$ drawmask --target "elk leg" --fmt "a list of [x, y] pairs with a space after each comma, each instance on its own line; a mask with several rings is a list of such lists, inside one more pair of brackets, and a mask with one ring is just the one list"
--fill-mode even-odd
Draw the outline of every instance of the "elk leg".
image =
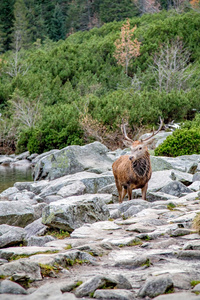
[[120, 183], [116, 180], [115, 179], [117, 190], [118, 190], [119, 198], [119, 200], [120, 204], [122, 201], [122, 188], [121, 184], [118, 184]]
[[122, 202], [127, 193], [127, 188], [125, 187], [122, 188], [121, 198], [121, 202]]
[[146, 196], [148, 185], [148, 183], [146, 183], [144, 187], [140, 190], [142, 190], [142, 199], [145, 200], [146, 200]]
[[131, 200], [132, 196], [132, 189], [129, 185], [128, 190], [128, 199]]

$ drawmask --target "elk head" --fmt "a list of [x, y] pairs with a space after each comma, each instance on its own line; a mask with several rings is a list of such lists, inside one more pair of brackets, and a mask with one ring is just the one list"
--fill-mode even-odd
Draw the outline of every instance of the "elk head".
[[125, 125], [127, 125], [123, 123], [121, 126], [122, 132], [124, 136], [124, 140], [123, 141], [126, 146], [130, 147], [131, 151], [131, 156], [128, 158], [131, 160], [137, 160], [145, 156], [145, 155], [148, 151], [148, 150], [147, 146], [152, 142], [152, 138], [161, 130], [163, 125], [163, 121], [160, 116], [160, 124], [158, 130], [155, 132], [153, 127], [153, 133], [148, 137], [147, 138], [135, 141], [134, 141], [127, 136]]

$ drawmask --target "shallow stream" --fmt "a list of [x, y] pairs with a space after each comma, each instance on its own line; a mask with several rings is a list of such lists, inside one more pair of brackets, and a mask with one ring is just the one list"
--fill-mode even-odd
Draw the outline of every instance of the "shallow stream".
[[18, 167], [0, 166], [0, 193], [6, 189], [13, 186], [15, 182], [32, 181], [33, 181], [32, 174], [32, 168]]

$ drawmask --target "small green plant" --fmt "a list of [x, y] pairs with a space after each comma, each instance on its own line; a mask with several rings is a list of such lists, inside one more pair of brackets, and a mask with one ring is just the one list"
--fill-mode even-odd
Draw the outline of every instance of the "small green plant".
[[128, 244], [127, 246], [135, 246], [142, 245], [143, 244], [141, 240], [134, 240], [134, 241]]
[[102, 289], [114, 289], [115, 288], [117, 284], [113, 282], [107, 281], [106, 282], [101, 288]]
[[69, 244], [65, 247], [63, 248], [66, 250], [68, 250], [72, 248], [71, 244]]
[[200, 283], [200, 280], [194, 280], [190, 282], [191, 286], [192, 287], [193, 287]]
[[194, 294], [199, 295], [200, 293], [199, 291], [194, 291]]
[[69, 232], [61, 229], [49, 229], [46, 233], [45, 235], [50, 235], [58, 239], [64, 239], [70, 236]]
[[20, 255], [12, 255], [8, 260], [8, 261], [12, 261], [21, 259], [30, 257], [31, 255], [26, 254], [22, 254]]
[[76, 287], [78, 287], [84, 282], [82, 281], [77, 281], [76, 283]]
[[174, 289], [173, 285], [169, 287], [168, 287], [166, 291], [165, 290], [165, 294], [169, 294], [174, 293]]
[[140, 236], [141, 239], [147, 241], [151, 240], [150, 236], [148, 234], [144, 234], [141, 238]]
[[147, 267], [150, 267], [150, 263], [151, 265], [150, 260], [151, 259], [147, 259], [141, 266], [145, 267], [143, 266]]
[[66, 261], [66, 265], [68, 266], [72, 266], [76, 264], [80, 264], [81, 265], [85, 263], [89, 263], [88, 262], [87, 260], [71, 259], [67, 258]]
[[38, 264], [40, 265], [41, 273], [42, 277], [52, 277], [52, 275], [54, 276], [56, 275], [54, 274], [59, 272], [59, 267], [54, 266], [45, 264]]
[[89, 296], [91, 298], [93, 298], [95, 291], [94, 291], [90, 293]]
[[167, 207], [169, 210], [173, 210], [176, 206], [175, 204], [171, 203], [170, 202], [167, 206]]
[[195, 217], [192, 224], [193, 229], [195, 229], [200, 235], [200, 213], [198, 213]]
[[15, 281], [12, 275], [9, 279], [10, 281], [17, 282], [21, 285], [24, 289], [26, 289], [30, 288], [30, 283], [34, 282], [33, 281], [29, 279], [24, 279], [26, 280], [20, 281], [18, 282], [16, 279]]

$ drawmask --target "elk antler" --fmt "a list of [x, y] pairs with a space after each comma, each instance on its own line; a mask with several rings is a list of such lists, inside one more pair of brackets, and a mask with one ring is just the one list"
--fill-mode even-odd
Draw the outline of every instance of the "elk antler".
[[133, 142], [134, 141], [127, 136], [125, 125], [126, 126], [127, 124], [128, 123], [124, 124], [124, 122], [122, 118], [122, 122], [121, 129], [122, 133], [127, 141], [131, 142], [132, 144]]
[[146, 139], [142, 139], [141, 142], [147, 142], [145, 141], [149, 140], [154, 136], [162, 129], [163, 123], [163, 119], [160, 118], [162, 117], [159, 117], [160, 121], [160, 125], [157, 131], [155, 133], [154, 131], [154, 127], [153, 130], [153, 134], [152, 132], [151, 136], [147, 137]]

